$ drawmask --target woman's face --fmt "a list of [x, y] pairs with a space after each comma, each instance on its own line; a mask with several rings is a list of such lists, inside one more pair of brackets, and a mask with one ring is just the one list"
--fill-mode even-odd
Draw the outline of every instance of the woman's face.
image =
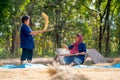
[[75, 42], [77, 42], [81, 39], [80, 38], [76, 36], [75, 38]]
[[26, 23], [24, 24], [29, 25], [30, 21], [30, 19], [26, 19], [28, 20], [24, 22]]

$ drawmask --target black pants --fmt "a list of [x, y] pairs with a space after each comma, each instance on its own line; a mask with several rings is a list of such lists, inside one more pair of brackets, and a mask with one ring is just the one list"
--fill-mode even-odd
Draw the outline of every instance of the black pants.
[[21, 61], [23, 61], [27, 59], [28, 60], [32, 61], [33, 51], [33, 49], [28, 49], [22, 48], [22, 49]]

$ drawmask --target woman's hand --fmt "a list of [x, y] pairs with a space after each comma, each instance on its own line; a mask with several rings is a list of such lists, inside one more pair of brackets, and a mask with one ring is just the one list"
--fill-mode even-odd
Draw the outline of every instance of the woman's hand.
[[37, 31], [33, 31], [29, 34], [34, 36], [38, 35], [38, 32]]
[[69, 49], [67, 48], [69, 47], [65, 44], [61, 44], [63, 48]]
[[80, 53], [75, 53], [76, 56], [82, 54]]
[[46, 30], [40, 30], [39, 29], [38, 34], [41, 34], [48, 31]]

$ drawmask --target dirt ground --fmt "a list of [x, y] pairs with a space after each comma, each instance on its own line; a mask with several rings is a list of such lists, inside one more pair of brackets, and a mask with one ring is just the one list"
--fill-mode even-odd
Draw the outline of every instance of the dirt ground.
[[[0, 69], [0, 80], [49, 80], [53, 77], [50, 75], [49, 76], [48, 69], [49, 68], [26, 68], [22, 69], [18, 68], [20, 69]], [[114, 69], [98, 68], [81, 68], [77, 69], [73, 68], [75, 69], [70, 69], [73, 71], [78, 73], [76, 74], [80, 74], [83, 78], [84, 76], [84, 79], [78, 79], [81, 80], [119, 80], [120, 78], [120, 69]], [[39, 59], [41, 58], [35, 58], [37, 59], [33, 59], [33, 63], [42, 63], [46, 65], [47, 64], [48, 64], [52, 63], [52, 59], [51, 58], [49, 59], [43, 58]], [[7, 64], [17, 64], [19, 63], [19, 59], [8, 59], [4, 60], [0, 60], [0, 64], [2, 65]], [[84, 64], [87, 64], [88, 62], [89, 65], [93, 63], [89, 58], [88, 61]], [[110, 61], [108, 62], [112, 61], [112, 59], [107, 59]], [[64, 73], [63, 75], [65, 75]]]

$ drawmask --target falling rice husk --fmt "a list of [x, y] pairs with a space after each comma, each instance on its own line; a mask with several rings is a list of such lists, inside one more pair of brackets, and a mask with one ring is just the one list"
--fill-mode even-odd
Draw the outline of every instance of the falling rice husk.
[[47, 13], [46, 15], [43, 11], [41, 15], [42, 15], [42, 16], [45, 20], [45, 25], [43, 30], [46, 30], [48, 26], [49, 21], [49, 17], [47, 15]]

